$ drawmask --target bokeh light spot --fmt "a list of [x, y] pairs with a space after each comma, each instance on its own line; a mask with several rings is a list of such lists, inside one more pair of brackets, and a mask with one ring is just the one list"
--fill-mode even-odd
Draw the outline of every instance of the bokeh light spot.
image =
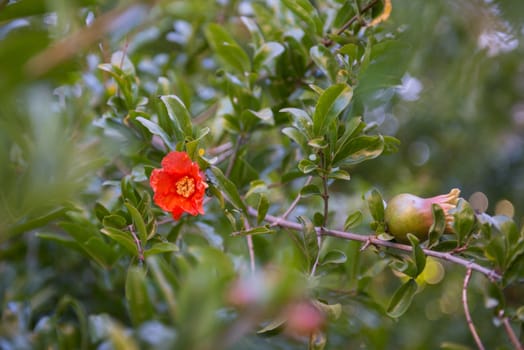
[[430, 156], [430, 148], [426, 142], [419, 141], [415, 141], [410, 145], [409, 150], [409, 157], [412, 163], [417, 166], [421, 166], [425, 164], [429, 160]]
[[470, 196], [469, 201], [471, 205], [472, 208], [478, 213], [485, 213], [489, 205], [489, 202], [487, 197], [484, 193], [480, 192], [475, 192]]
[[426, 261], [426, 265], [422, 273], [423, 278], [426, 283], [433, 285], [440, 283], [444, 279], [445, 272], [444, 268], [440, 262], [432, 258], [428, 257]]
[[498, 201], [495, 207], [495, 215], [502, 215], [506, 216], [510, 218], [513, 218], [515, 211], [513, 204], [508, 200], [505, 199]]

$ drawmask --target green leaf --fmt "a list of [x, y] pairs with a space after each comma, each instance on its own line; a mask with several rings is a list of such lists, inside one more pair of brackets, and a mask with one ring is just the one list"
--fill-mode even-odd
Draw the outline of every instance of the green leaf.
[[336, 264], [342, 264], [346, 262], [347, 258], [346, 254], [342, 251], [337, 249], [335, 249], [328, 251], [321, 259], [320, 265]]
[[415, 263], [416, 267], [416, 274], [415, 276], [411, 276], [409, 277], [415, 278], [419, 275], [421, 274], [425, 267], [426, 263], [426, 256], [420, 245], [419, 239], [414, 235], [408, 232], [407, 237], [411, 244], [413, 250], [412, 253], [412, 258]]
[[349, 181], [351, 178], [348, 172], [347, 171], [335, 168], [334, 167], [328, 175], [328, 178], [336, 179], [338, 180]]
[[359, 46], [355, 44], [351, 43], [347, 44], [346, 44], [339, 49], [339, 53], [343, 54], [348, 56], [351, 62], [360, 58], [359, 55]]
[[475, 213], [468, 202], [461, 198], [459, 198], [456, 208], [451, 211], [454, 217], [453, 226], [454, 230], [457, 235], [459, 247], [463, 244], [469, 235], [471, 234], [475, 224]]
[[209, 23], [205, 29], [205, 35], [210, 46], [211, 46], [222, 62], [230, 68], [237, 71], [239, 73], [243, 74], [250, 71], [250, 61], [248, 56], [245, 51], [241, 48], [225, 29], [221, 25], [214, 23]]
[[20, 2], [12, 2], [9, 6], [5, 6], [4, 2], [0, 13], [0, 21], [8, 21], [13, 20], [19, 18], [23, 18], [31, 16], [40, 15], [47, 13], [49, 9], [46, 3], [39, 0], [27, 0]]
[[385, 241], [390, 241], [396, 238], [388, 233], [382, 232], [377, 235], [378, 240], [379, 239]]
[[366, 126], [361, 117], [354, 117], [349, 119], [346, 123], [340, 126], [344, 128], [344, 132], [342, 136], [339, 137], [336, 143], [335, 148], [335, 154], [340, 153], [343, 147], [347, 147], [347, 144], [354, 138], [360, 135]]
[[38, 232], [37, 234], [36, 232], [36, 237], [58, 243], [68, 248], [80, 251], [82, 251], [77, 242], [64, 236], [64, 235], [53, 233], [46, 233]]
[[412, 276], [417, 276], [417, 267], [414, 261], [410, 259], [406, 258], [402, 258], [402, 260], [399, 256], [398, 260], [395, 260], [390, 263], [390, 268], [402, 273], [403, 274], [412, 278], [416, 278]]
[[176, 321], [176, 315], [177, 305], [175, 297], [178, 294], [175, 292], [176, 284], [176, 279], [173, 273], [170, 268], [166, 265], [165, 261], [158, 255], [154, 255], [147, 258], [146, 262], [149, 269], [157, 285], [167, 304], [170, 315], [173, 321]]
[[[59, 208], [51, 211], [39, 217], [30, 219], [14, 226], [8, 227], [8, 236], [12, 236], [20, 234], [36, 228], [41, 227], [54, 220], [64, 217], [67, 212], [73, 210], [73, 208], [68, 207], [66, 208]], [[0, 234], [0, 242], [1, 244], [2, 238]]]
[[303, 151], [307, 150], [307, 145], [308, 143], [305, 135], [293, 127], [287, 127], [283, 129], [282, 128], [282, 133], [288, 137], [293, 141], [300, 146]]
[[314, 30], [317, 35], [322, 35], [322, 23], [318, 13], [309, 0], [282, 0], [282, 3], [298, 17], [306, 23], [310, 29]]
[[110, 215], [110, 214], [109, 210], [100, 203], [98, 202], [96, 202], [94, 206], [94, 212], [97, 218], [100, 222], [103, 222], [104, 217]]
[[153, 244], [150, 248], [145, 251], [144, 256], [146, 259], [150, 256], [158, 254], [169, 253], [174, 252], [178, 252], [179, 250], [178, 246], [174, 243], [170, 242], [158, 242]]
[[293, 122], [293, 126], [303, 134], [307, 139], [311, 138], [313, 125], [313, 121], [307, 112], [301, 109], [295, 108], [284, 108], [278, 112], [285, 113], [289, 113], [292, 117]]
[[170, 137], [169, 136], [161, 127], [161, 126], [143, 117], [137, 117], [135, 120], [137, 121], [149, 130], [149, 132], [153, 135], [159, 136], [165, 144], [170, 150], [174, 150], [174, 144]]
[[382, 222], [384, 221], [384, 201], [379, 191], [375, 189], [372, 189], [365, 194], [365, 199], [368, 205], [368, 207], [372, 216], [375, 221]]
[[274, 121], [273, 114], [272, 110], [269, 108], [265, 108], [259, 111], [248, 110], [249, 113], [257, 118], [262, 122], [265, 124], [270, 125], [274, 125]]
[[104, 227], [113, 227], [119, 229], [121, 229], [127, 226], [127, 222], [125, 218], [119, 215], [113, 214], [112, 215], [108, 215], [103, 218], [102, 223]]
[[503, 215], [496, 215], [491, 218], [494, 224], [498, 231], [502, 233], [506, 239], [507, 245], [513, 247], [517, 244], [521, 236], [513, 219]]
[[301, 189], [300, 194], [301, 196], [305, 198], [310, 197], [310, 196], [321, 195], [321, 191], [317, 185], [313, 184], [309, 184]]
[[264, 38], [262, 33], [259, 27], [255, 21], [255, 20], [249, 17], [243, 16], [240, 17], [240, 18], [245, 27], [246, 27], [251, 35], [252, 42], [254, 46], [254, 47], [257, 51], [264, 43]]
[[106, 227], [102, 229], [101, 228], [101, 232], [117, 242], [118, 243], [134, 256], [138, 255], [138, 251], [136, 243], [129, 232], [125, 232], [121, 230], [114, 228], [110, 227]]
[[339, 319], [342, 314], [342, 306], [340, 303], [332, 304], [327, 304], [318, 300], [313, 300], [313, 304], [327, 315], [330, 319], [335, 320]]
[[524, 322], [524, 306], [522, 306], [518, 308], [515, 313], [518, 320], [522, 322]]
[[348, 216], [344, 224], [344, 230], [347, 231], [352, 228], [353, 228], [361, 224], [363, 217], [362, 212], [360, 211], [356, 211]]
[[234, 236], [240, 235], [241, 236], [253, 235], [274, 234], [276, 231], [272, 229], [269, 226], [265, 225], [267, 226], [262, 226], [251, 228], [247, 230], [244, 230], [233, 233]]
[[127, 176], [122, 177], [121, 183], [121, 187], [122, 197], [126, 200], [130, 201], [131, 203], [138, 204], [139, 200], [138, 195], [136, 191], [134, 182], [132, 180], [130, 175], [125, 175]]
[[191, 159], [194, 159], [198, 157], [199, 146], [203, 138], [210, 133], [210, 128], [208, 127], [204, 127], [199, 131], [198, 136], [194, 139], [190, 141], [186, 140], [185, 147], [186, 145], [186, 150]]
[[338, 64], [332, 52], [327, 48], [323, 45], [317, 45], [310, 48], [310, 56], [313, 61], [322, 71], [328, 78], [330, 83], [335, 83], [337, 75], [338, 69]]
[[376, 135], [372, 136], [368, 135], [363, 135], [350, 139], [346, 144], [341, 146], [337, 151], [333, 159], [333, 166], [348, 165], [353, 165], [367, 160], [376, 158], [383, 153], [384, 147], [384, 138], [380, 135]]
[[248, 191], [245, 195], [245, 198], [248, 198], [254, 194], [258, 194], [267, 192], [268, 189], [266, 183], [262, 180], [258, 179], [250, 182], [250, 187]]
[[445, 216], [444, 212], [440, 205], [434, 203], [432, 205], [433, 223], [429, 230], [429, 240], [428, 247], [430, 248], [434, 246], [438, 243], [440, 238], [444, 232], [446, 227], [446, 223]]
[[283, 315], [279, 317], [266, 324], [264, 327], [257, 331], [257, 334], [273, 333], [278, 332], [283, 328], [285, 321], [286, 323], [286, 319]]
[[136, 71], [134, 66], [133, 64], [127, 55], [122, 51], [117, 51], [112, 54], [111, 59], [111, 64], [114, 66], [119, 68], [125, 75], [129, 75], [133, 76], [136, 75]]
[[315, 261], [319, 251], [318, 236], [313, 223], [308, 217], [304, 216], [300, 216], [296, 218], [302, 225], [302, 234], [304, 245], [304, 252], [308, 261], [308, 265], [312, 266], [313, 262]]
[[212, 166], [211, 171], [215, 177], [221, 189], [226, 195], [234, 206], [245, 213], [247, 213], [246, 207], [239, 194], [235, 184], [225, 177], [221, 170], [219, 168]]
[[128, 210], [131, 215], [132, 219], [133, 219], [134, 227], [143, 247], [144, 247], [147, 241], [148, 233], [148, 231], [145, 223], [141, 213], [134, 206], [128, 202], [124, 203], [124, 204]]
[[269, 207], [269, 201], [267, 197], [263, 194], [261, 194], [259, 200], [257, 208], [257, 224], [259, 224], [263, 222], [267, 214]]
[[184, 140], [187, 138], [193, 138], [193, 132], [192, 119], [190, 114], [182, 100], [178, 96], [174, 95], [165, 95], [160, 97], [161, 100], [165, 106], [168, 114], [173, 123], [174, 127], [176, 140], [179, 142]]
[[109, 339], [111, 343], [111, 350], [139, 350], [139, 348], [133, 337], [128, 333], [126, 329], [116, 322], [111, 322], [108, 329]]
[[108, 244], [100, 237], [94, 236], [87, 240], [81, 247], [87, 252], [89, 256], [103, 267], [108, 269], [116, 260], [117, 256]]
[[307, 144], [311, 147], [315, 149], [324, 149], [329, 146], [327, 142], [324, 137], [317, 137], [319, 138], [310, 139]]
[[[88, 350], [89, 346], [89, 333], [87, 313], [82, 303], [78, 300], [68, 295], [64, 295], [59, 301], [56, 307], [54, 318], [54, 324], [58, 323], [57, 320], [62, 319], [66, 313], [66, 310], [69, 317], [71, 310], [76, 317], [79, 327], [80, 342], [77, 346], [79, 350]], [[64, 334], [59, 334], [59, 336], [64, 336]]]
[[303, 172], [304, 174], [308, 174], [318, 169], [318, 167], [316, 163], [311, 161], [308, 159], [304, 159], [300, 161], [298, 165], [299, 170]]
[[410, 305], [417, 290], [417, 284], [414, 279], [410, 279], [397, 289], [390, 301], [386, 311], [390, 317], [397, 318], [401, 316], [406, 312]]
[[134, 266], [132, 266], [128, 269], [125, 286], [125, 294], [130, 316], [134, 325], [137, 326], [148, 320], [153, 319], [154, 313], [150, 297], [148, 293], [146, 274], [142, 268]]
[[257, 49], [254, 56], [253, 61], [253, 69], [258, 71], [261, 67], [270, 65], [272, 61], [283, 53], [285, 49], [284, 46], [279, 43], [275, 42], [267, 42]]
[[315, 110], [313, 117], [313, 130], [315, 137], [323, 136], [329, 126], [348, 105], [351, 100], [353, 93], [352, 88], [346, 84], [337, 84], [331, 86], [327, 89], [324, 92], [319, 98]]
[[497, 235], [490, 240], [485, 249], [485, 256], [490, 260], [494, 262], [498, 267], [503, 269], [505, 268], [506, 254], [506, 249], [504, 239], [501, 235]]
[[383, 136], [384, 142], [384, 147], [383, 154], [387, 155], [388, 154], [392, 154], [398, 152], [399, 147], [401, 143], [397, 138], [390, 136]]
[[109, 245], [105, 242], [96, 230], [96, 228], [87, 223], [60, 222], [59, 226], [71, 236], [78, 244], [85, 254], [94, 260], [103, 267], [106, 268], [110, 266], [116, 259], [116, 255]]

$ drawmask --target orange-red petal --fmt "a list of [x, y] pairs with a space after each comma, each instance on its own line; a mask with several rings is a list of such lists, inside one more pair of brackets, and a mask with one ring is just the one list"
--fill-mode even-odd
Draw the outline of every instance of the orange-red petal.
[[[205, 183], [203, 175], [197, 163], [192, 162], [186, 152], [170, 152], [162, 161], [163, 168], [159, 169], [154, 169], [150, 178], [150, 184], [154, 192], [154, 202], [164, 210], [171, 212], [174, 219], [179, 219], [184, 212], [193, 215], [203, 214], [203, 200], [205, 193], [205, 189], [209, 186]], [[195, 190], [190, 196], [185, 197], [177, 192], [177, 182], [187, 176], [195, 185]]]

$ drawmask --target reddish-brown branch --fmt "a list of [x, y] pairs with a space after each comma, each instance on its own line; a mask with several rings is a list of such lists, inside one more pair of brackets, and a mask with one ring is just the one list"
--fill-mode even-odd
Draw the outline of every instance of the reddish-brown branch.
[[[412, 252], [412, 246], [386, 241], [379, 239], [375, 236], [371, 235], [364, 235], [336, 230], [316, 228], [317, 232], [321, 232], [323, 235], [341, 238], [343, 239], [361, 242], [365, 244], [390, 248], [407, 252]], [[497, 281], [502, 278], [500, 274], [493, 270], [485, 267], [461, 257], [454, 255], [450, 253], [434, 251], [429, 249], [423, 249], [424, 253], [428, 256], [451, 262], [481, 273], [489, 278], [490, 280]], [[301, 224], [266, 214], [265, 221], [271, 224], [275, 224], [281, 227], [299, 231], [303, 229]], [[257, 211], [253, 208], [248, 208], [249, 215], [257, 216]]]
[[509, 318], [504, 316], [504, 312], [505, 311], [501, 310], [499, 317], [510, 340], [516, 350], [524, 350], [524, 346], [519, 340], [512, 327], [510, 323]]
[[484, 350], [485, 348], [480, 338], [472, 320], [471, 315], [469, 309], [467, 298], [467, 290], [472, 272], [472, 268], [468, 268], [465, 276], [464, 281], [462, 292], [462, 301], [465, 315], [468, 326], [477, 346], [479, 350]]
[[[256, 268], [255, 265], [255, 258], [254, 247], [252, 237], [251, 235], [247, 235], [246, 238], [250, 260], [250, 264], [251, 272], [254, 273]], [[247, 217], [245, 217], [244, 220], [245, 229], [248, 230], [251, 228]]]

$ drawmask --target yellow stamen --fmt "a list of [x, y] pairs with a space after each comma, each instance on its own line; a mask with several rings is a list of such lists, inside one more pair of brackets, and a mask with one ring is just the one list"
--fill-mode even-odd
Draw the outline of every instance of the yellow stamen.
[[177, 181], [176, 184], [176, 193], [185, 198], [186, 198], [190, 197], [195, 191], [195, 183], [194, 179], [187, 176], [184, 176], [184, 177]]

